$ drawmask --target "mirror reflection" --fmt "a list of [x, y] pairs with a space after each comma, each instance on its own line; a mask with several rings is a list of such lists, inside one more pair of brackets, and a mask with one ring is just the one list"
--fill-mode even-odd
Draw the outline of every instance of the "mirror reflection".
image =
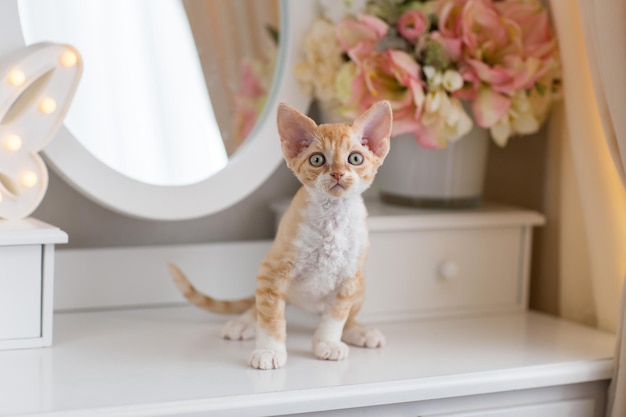
[[19, 11], [26, 44], [48, 41], [72, 44], [81, 52], [84, 63], [84, 73], [75, 98], [65, 121], [66, 126], [87, 149], [108, 166], [136, 180], [155, 185], [184, 185], [202, 181], [223, 168], [252, 131], [271, 88], [277, 54], [279, 11], [277, 0], [132, 0], [18, 0]]

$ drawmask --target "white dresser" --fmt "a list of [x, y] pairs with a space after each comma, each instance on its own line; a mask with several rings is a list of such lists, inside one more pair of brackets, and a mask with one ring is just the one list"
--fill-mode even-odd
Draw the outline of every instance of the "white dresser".
[[[370, 203], [371, 254], [367, 269], [368, 293], [362, 319], [376, 323], [387, 336], [387, 347], [375, 350], [352, 348], [346, 362], [324, 362], [313, 359], [310, 343], [316, 320], [297, 311], [288, 311], [288, 362], [286, 368], [270, 371], [253, 370], [245, 364], [255, 342], [230, 342], [218, 338], [223, 319], [177, 303], [162, 307], [90, 312], [56, 313], [53, 348], [0, 351], [0, 415], [75, 416], [254, 416], [275, 415], [421, 417], [602, 417], [606, 392], [612, 371], [613, 335], [526, 310], [531, 229], [544, 221], [537, 213], [513, 208], [490, 206], [480, 210], [457, 212], [415, 211], [381, 205]], [[193, 266], [195, 262], [167, 248], [157, 248], [142, 261], [147, 249], [137, 249], [130, 254], [107, 250], [59, 252], [59, 275], [78, 273], [64, 266], [75, 255], [87, 260], [106, 258], [113, 264], [134, 258], [138, 264], [113, 270], [111, 280], [132, 280], [137, 271], [158, 271], [168, 253]], [[270, 241], [251, 245], [203, 246], [183, 251], [186, 257], [195, 252], [204, 259], [227, 258], [239, 253], [238, 259], [246, 259], [244, 251], [251, 246], [256, 253], [269, 247]], [[214, 276], [206, 279], [228, 286], [229, 281], [253, 280], [247, 276]], [[105, 279], [107, 272], [83, 268], [84, 279]], [[163, 295], [153, 292], [150, 299], [168, 301], [175, 287], [162, 286]], [[146, 277], [159, 288], [157, 274]]]
[[52, 343], [54, 271], [55, 244], [67, 243], [68, 237], [66, 233], [55, 227], [31, 218], [19, 220], [0, 220], [0, 350], [48, 346]]
[[[385, 204], [375, 198], [366, 200], [369, 215], [370, 247], [366, 269], [367, 295], [362, 315], [367, 321], [396, 320], [493, 312], [522, 311], [527, 308], [532, 234], [533, 227], [544, 224], [544, 217], [535, 212], [514, 207], [489, 204], [474, 210], [432, 210], [407, 208]], [[290, 202], [284, 201], [273, 206], [278, 221]]]

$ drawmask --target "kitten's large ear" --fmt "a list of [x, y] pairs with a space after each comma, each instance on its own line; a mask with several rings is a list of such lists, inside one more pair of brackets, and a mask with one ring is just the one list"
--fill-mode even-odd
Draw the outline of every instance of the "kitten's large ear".
[[277, 126], [281, 141], [282, 150], [286, 157], [291, 158], [296, 157], [300, 152], [312, 144], [314, 132], [317, 126], [314, 121], [294, 108], [281, 102], [278, 107], [277, 116]]
[[379, 101], [373, 105], [364, 113], [355, 120], [352, 126], [360, 134], [362, 144], [367, 147], [377, 156], [382, 159], [386, 156], [389, 150], [390, 144], [389, 144], [392, 126], [392, 118], [393, 118], [391, 106], [388, 101]]

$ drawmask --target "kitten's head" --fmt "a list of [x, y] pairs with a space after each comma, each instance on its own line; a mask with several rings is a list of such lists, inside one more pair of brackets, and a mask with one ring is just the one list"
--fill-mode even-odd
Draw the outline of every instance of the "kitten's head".
[[277, 117], [278, 130], [280, 135], [283, 154], [289, 167], [306, 188], [313, 192], [326, 194], [335, 197], [342, 197], [361, 193], [370, 186], [379, 167], [388, 153], [392, 122], [392, 113], [390, 103], [381, 100], [360, 116], [351, 124], [345, 123], [325, 124], [317, 125], [314, 121], [297, 110], [283, 103], [279, 105]]

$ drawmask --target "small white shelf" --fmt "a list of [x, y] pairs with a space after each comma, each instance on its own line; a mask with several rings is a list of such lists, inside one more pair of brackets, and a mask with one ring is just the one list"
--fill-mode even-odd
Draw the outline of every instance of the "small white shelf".
[[20, 220], [13, 220], [9, 221], [0, 219], [0, 246], [11, 246], [37, 244], [60, 244], [68, 242], [68, 235], [57, 227], [43, 222], [33, 218], [27, 218]]
[[55, 344], [51, 348], [0, 352], [0, 415], [57, 416], [134, 416], [163, 415], [244, 416], [277, 415], [438, 399], [608, 380], [611, 376], [614, 339], [612, 335], [535, 313], [511, 313], [498, 315], [389, 323], [381, 325], [389, 344], [380, 350], [352, 349], [349, 358], [342, 362], [315, 361], [309, 349], [313, 325], [289, 312], [288, 343], [289, 360], [285, 369], [271, 371], [252, 370], [246, 362], [255, 342], [235, 342], [220, 340], [219, 333], [223, 320], [190, 307], [171, 307], [157, 309], [57, 314], [55, 318]]
[[[384, 203], [378, 198], [365, 198], [368, 215], [368, 227], [370, 232], [385, 232], [415, 230], [430, 230], [435, 229], [439, 230], [465, 228], [499, 227], [515, 225], [539, 226], [545, 223], [544, 216], [534, 211], [517, 207], [493, 203], [487, 203], [473, 209], [430, 209], [398, 206]], [[291, 199], [285, 199], [272, 204], [272, 208], [279, 219], [289, 206]]]
[[389, 231], [446, 229], [500, 227], [524, 225], [531, 226], [539, 226], [545, 224], [545, 218], [537, 212], [517, 207], [491, 203], [486, 203], [475, 209], [450, 210], [425, 209], [397, 206], [386, 204], [377, 198], [367, 198], [366, 202], [368, 213], [368, 223], [370, 232]]
[[68, 235], [56, 227], [31, 218], [20, 220], [0, 220], [0, 350], [48, 346], [52, 343], [52, 327], [54, 280], [54, 252], [55, 244], [68, 242]]

